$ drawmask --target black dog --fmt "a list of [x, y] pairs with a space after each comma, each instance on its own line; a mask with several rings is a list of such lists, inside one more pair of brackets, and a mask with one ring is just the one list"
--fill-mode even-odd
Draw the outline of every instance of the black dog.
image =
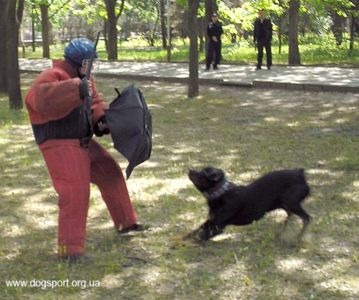
[[209, 219], [197, 229], [186, 236], [185, 238], [194, 237], [196, 234], [200, 240], [207, 240], [223, 232], [224, 228], [228, 225], [246, 225], [262, 218], [266, 212], [281, 208], [287, 212], [288, 216], [284, 226], [284, 229], [290, 216], [294, 214], [300, 217], [303, 221], [302, 236], [310, 221], [311, 217], [305, 212], [300, 203], [309, 195], [310, 189], [306, 181], [303, 169], [293, 170], [285, 170], [275, 171], [267, 174], [247, 186], [238, 186], [226, 180], [224, 172], [219, 169], [208, 167], [200, 171], [190, 170], [188, 175], [190, 179], [199, 191], [206, 197], [209, 208]]

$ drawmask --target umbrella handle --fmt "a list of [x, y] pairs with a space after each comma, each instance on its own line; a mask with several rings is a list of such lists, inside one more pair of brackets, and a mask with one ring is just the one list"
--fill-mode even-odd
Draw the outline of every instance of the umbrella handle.
[[121, 92], [117, 89], [119, 88], [115, 88], [116, 93], [117, 91], [118, 97], [121, 96]]
[[[91, 110], [92, 100], [92, 92], [90, 89], [85, 97], [85, 112], [88, 124], [89, 124], [90, 128], [90, 136], [92, 136], [94, 131], [92, 121], [92, 114]], [[95, 59], [96, 51], [97, 46], [101, 32], [98, 32], [97, 35], [94, 47], [88, 66], [87, 70], [85, 75], [87, 80], [90, 80], [90, 77], [94, 59]]]
[[93, 51], [91, 55], [91, 56], [86, 73], [86, 77], [89, 81], [90, 77], [92, 68], [94, 59], [95, 59], [96, 52], [97, 46], [101, 32], [99, 31], [97, 34], [97, 36], [95, 42]]

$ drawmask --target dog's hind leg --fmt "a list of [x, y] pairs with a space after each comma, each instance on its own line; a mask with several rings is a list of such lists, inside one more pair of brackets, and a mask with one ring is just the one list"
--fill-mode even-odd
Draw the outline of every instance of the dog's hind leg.
[[302, 207], [300, 203], [296, 203], [296, 204], [290, 207], [290, 211], [298, 216], [302, 219], [303, 225], [302, 229], [299, 235], [300, 240], [303, 236], [307, 228], [307, 227], [311, 220], [311, 216], [308, 214], [306, 212]]
[[293, 214], [294, 213], [290, 212], [287, 208], [282, 207], [285, 211], [287, 213], [287, 217], [284, 222], [276, 231], [275, 235], [277, 239], [281, 239], [282, 237], [282, 236], [286, 230], [287, 227], [290, 219]]
[[286, 229], [288, 225], [290, 219], [293, 214], [291, 211], [285, 208], [283, 209], [286, 211], [287, 215], [287, 217], [284, 222], [282, 228], [281, 233], [283, 233]]
[[309, 186], [306, 184], [302, 184], [300, 185], [296, 185], [287, 190], [281, 199], [282, 204], [282, 208], [287, 212], [288, 216], [285, 222], [284, 226], [287, 227], [289, 217], [294, 214], [301, 218], [303, 225], [302, 229], [299, 235], [299, 238], [302, 238], [310, 221], [311, 218], [301, 206], [301, 202], [308, 196], [309, 192]]

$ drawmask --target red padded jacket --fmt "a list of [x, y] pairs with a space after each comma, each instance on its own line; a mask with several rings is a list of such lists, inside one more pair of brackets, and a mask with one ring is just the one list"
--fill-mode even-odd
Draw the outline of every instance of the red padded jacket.
[[[79, 91], [79, 86], [81, 79], [79, 78], [77, 69], [66, 61], [53, 61], [53, 68], [44, 71], [38, 76], [27, 94], [25, 101], [26, 106], [29, 113], [30, 120], [32, 124], [43, 124], [52, 121], [61, 119], [65, 117], [77, 107], [83, 104], [83, 100], [80, 98]], [[106, 104], [101, 96], [96, 92], [96, 88], [93, 82], [93, 87], [92, 96], [93, 100], [92, 105], [92, 117], [94, 125], [104, 114], [104, 109], [106, 108]]]

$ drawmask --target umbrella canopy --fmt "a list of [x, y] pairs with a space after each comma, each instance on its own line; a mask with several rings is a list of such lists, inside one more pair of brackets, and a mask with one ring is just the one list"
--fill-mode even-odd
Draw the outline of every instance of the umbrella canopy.
[[138, 165], [150, 158], [152, 147], [152, 125], [151, 116], [144, 98], [140, 90], [133, 85], [130, 85], [120, 93], [116, 90], [119, 94], [117, 98], [113, 100], [106, 111], [105, 110], [107, 125], [108, 125], [115, 148], [127, 159], [129, 163], [126, 169], [126, 176], [129, 178], [134, 168]]

